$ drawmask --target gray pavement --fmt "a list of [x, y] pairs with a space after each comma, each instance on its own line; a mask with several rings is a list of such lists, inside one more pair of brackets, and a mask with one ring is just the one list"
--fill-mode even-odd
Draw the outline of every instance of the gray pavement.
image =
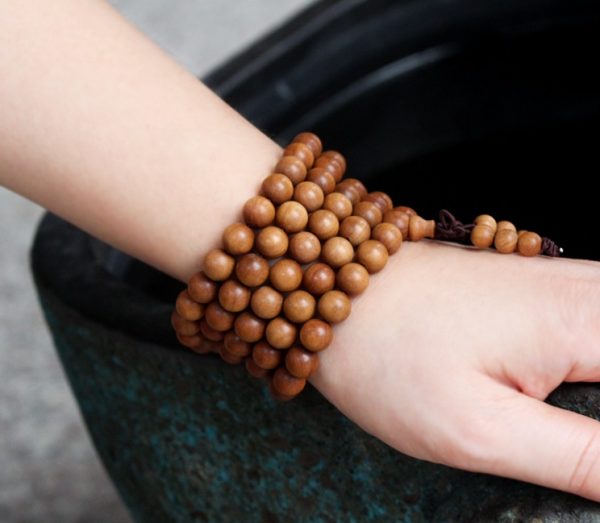
[[[69, 523], [123, 523], [131, 521], [94, 452], [56, 356], [34, 294], [28, 263], [28, 254], [34, 230], [43, 210], [39, 207], [0, 188], [0, 523], [50, 522]], [[206, 73], [238, 50], [309, 2], [300, 0], [112, 0], [112, 4], [185, 67], [198, 76]]]

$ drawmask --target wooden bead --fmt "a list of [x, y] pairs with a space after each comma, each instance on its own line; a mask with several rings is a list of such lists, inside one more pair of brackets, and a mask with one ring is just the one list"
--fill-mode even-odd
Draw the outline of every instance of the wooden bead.
[[239, 312], [245, 309], [249, 305], [251, 293], [248, 287], [245, 286], [236, 280], [231, 279], [224, 282], [220, 287], [218, 296], [220, 305], [226, 310], [232, 312]]
[[373, 227], [378, 224], [382, 221], [382, 214], [380, 210], [377, 205], [372, 202], [364, 201], [364, 200], [357, 203], [353, 208], [353, 215], [361, 217], [365, 219], [371, 227]]
[[248, 253], [240, 258], [237, 262], [235, 270], [236, 276], [240, 282], [248, 287], [255, 287], [263, 284], [268, 278], [270, 269], [268, 261], [263, 257], [254, 253]]
[[225, 334], [223, 343], [228, 352], [236, 356], [241, 357], [245, 357], [251, 354], [252, 350], [251, 344], [243, 340], [232, 330], [230, 330]]
[[234, 331], [241, 339], [247, 342], [252, 343], [259, 341], [263, 336], [265, 328], [265, 321], [255, 316], [249, 312], [245, 311], [238, 315], [234, 322]]
[[293, 376], [285, 367], [281, 366], [274, 372], [272, 380], [273, 388], [285, 397], [282, 399], [287, 399], [287, 397], [293, 397], [299, 394], [304, 388], [306, 384], [306, 379]]
[[277, 317], [268, 322], [265, 332], [265, 336], [268, 343], [273, 347], [277, 349], [285, 349], [291, 346], [295, 342], [297, 334], [297, 327], [292, 323], [281, 317]]
[[518, 237], [518, 251], [521, 255], [526, 256], [535, 256], [539, 254], [541, 250], [542, 246], [542, 239], [537, 233], [526, 231]]
[[266, 341], [262, 340], [254, 344], [252, 351], [252, 358], [258, 367], [268, 370], [276, 368], [283, 362], [285, 352], [270, 346]]
[[378, 208], [382, 214], [382, 215], [386, 212], [393, 209], [393, 203], [391, 197], [387, 193], [380, 191], [374, 191], [369, 193], [364, 197], [362, 201], [368, 201], [374, 203]]
[[319, 209], [310, 214], [308, 222], [308, 229], [321, 240], [326, 240], [337, 235], [339, 228], [339, 221], [333, 212], [325, 209]]
[[340, 224], [339, 231], [339, 235], [347, 239], [353, 246], [357, 246], [369, 238], [371, 234], [371, 229], [367, 220], [359, 216], [348, 216]]
[[401, 232], [404, 239], [408, 239], [408, 235], [410, 216], [406, 213], [402, 211], [391, 209], [393, 210], [386, 211], [383, 215], [383, 222], [392, 224], [396, 226]]
[[300, 340], [303, 346], [308, 350], [315, 352], [321, 351], [327, 348], [333, 339], [333, 331], [331, 325], [325, 321], [319, 319], [313, 318], [304, 323], [300, 330]]
[[316, 301], [312, 294], [304, 290], [297, 290], [290, 293], [285, 299], [283, 303], [283, 310], [286, 317], [291, 321], [295, 323], [301, 323], [307, 321], [314, 316], [316, 305]]
[[267, 258], [276, 258], [282, 256], [287, 251], [289, 242], [288, 236], [284, 230], [275, 226], [268, 226], [260, 231], [257, 235], [255, 243], [257, 251]]
[[273, 379], [274, 371], [267, 371], [272, 374], [268, 380], [268, 387], [270, 394], [272, 398], [278, 401], [285, 402], [293, 399], [298, 395], [288, 395], [282, 394], [277, 390], [273, 384]]
[[219, 354], [224, 362], [234, 365], [240, 364], [244, 358], [235, 355], [229, 352], [223, 344], [219, 349]]
[[275, 216], [275, 208], [272, 202], [268, 198], [258, 195], [248, 199], [243, 208], [243, 215], [245, 223], [250, 227], [259, 228], [265, 227], [273, 223]]
[[482, 214], [482, 215], [477, 216], [474, 222], [477, 225], [485, 225], [489, 227], [495, 233], [498, 227], [498, 225], [495, 219], [490, 215], [486, 214]]
[[350, 185], [354, 187], [359, 194], [359, 201], [367, 196], [368, 192], [363, 182], [356, 178], [347, 178], [340, 183], [344, 185]]
[[424, 238], [433, 238], [435, 233], [435, 220], [426, 220], [421, 217], [417, 215], [411, 215], [409, 223], [409, 239], [412, 241], [418, 241]]
[[356, 185], [352, 183], [349, 179], [345, 179], [347, 180], [343, 180], [336, 185], [335, 192], [338, 192], [346, 196], [351, 202], [353, 206], [357, 204], [361, 199], [361, 194], [358, 189]]
[[228, 226], [224, 231], [222, 239], [225, 250], [232, 255], [239, 255], [247, 253], [252, 249], [254, 242], [254, 233], [252, 229], [246, 225], [241, 223], [235, 223]]
[[333, 150], [329, 150], [322, 152], [321, 157], [338, 163], [342, 168], [343, 172], [342, 174], [346, 171], [347, 167], [347, 163], [345, 158], [340, 152]]
[[321, 156], [315, 162], [313, 168], [321, 168], [331, 173], [336, 183], [340, 182], [343, 178], [344, 170], [341, 164], [334, 160], [329, 157], [325, 157]]
[[188, 283], [188, 293], [193, 300], [199, 303], [205, 304], [211, 302], [216, 298], [217, 290], [217, 285], [215, 281], [206, 276], [203, 271], [199, 271], [191, 277]]
[[203, 318], [200, 322], [200, 331], [203, 337], [211, 341], [216, 342], [220, 342], [224, 337], [224, 333], [210, 327], [206, 321], [206, 318]]
[[334, 192], [326, 195], [322, 208], [333, 212], [340, 221], [352, 214], [353, 205], [350, 199], [343, 194], [338, 192]]
[[302, 267], [294, 260], [288, 258], [284, 258], [279, 260], [271, 267], [269, 279], [274, 288], [282, 292], [289, 292], [298, 288], [302, 281], [303, 274]]
[[305, 179], [307, 174], [307, 169], [305, 164], [299, 159], [294, 156], [284, 156], [277, 164], [274, 170], [277, 173], [285, 174], [292, 182], [295, 185]]
[[298, 378], [307, 378], [313, 374], [318, 366], [318, 355], [299, 346], [294, 346], [288, 350], [285, 356], [285, 366], [290, 374]]
[[318, 237], [313, 233], [306, 231], [302, 231], [292, 236], [289, 242], [289, 253], [290, 257], [302, 264], [310, 263], [319, 257], [321, 250], [321, 244]]
[[319, 300], [318, 305], [318, 311], [323, 319], [331, 323], [338, 323], [346, 319], [350, 315], [351, 309], [351, 301], [347, 294], [339, 290], [331, 290], [323, 295]]
[[314, 160], [314, 156], [310, 148], [305, 144], [295, 142], [297, 143], [292, 143], [285, 147], [283, 154], [285, 156], [293, 156], [297, 158], [303, 162], [307, 169], [309, 169], [313, 166]]
[[493, 244], [494, 240], [495, 233], [493, 229], [486, 224], [482, 223], [475, 226], [471, 232], [470, 238], [473, 245], [480, 249], [485, 249], [489, 247]]
[[392, 223], [383, 223], [383, 222], [376, 225], [372, 230], [371, 235], [371, 239], [380, 241], [386, 248], [389, 255], [393, 254], [399, 250], [402, 244], [403, 238], [400, 229]]
[[335, 190], [336, 182], [334, 177], [332, 173], [326, 169], [322, 167], [313, 167], [309, 172], [307, 176], [306, 180], [314, 183], [318, 185], [322, 190], [325, 195], [329, 194]]
[[507, 229], [516, 232], [516, 228], [514, 224], [513, 223], [509, 221], [503, 220], [504, 221], [499, 221], [497, 224], [497, 228], [496, 232], [498, 232], [501, 230]]
[[304, 288], [313, 295], [320, 295], [332, 289], [335, 284], [335, 272], [330, 266], [324, 263], [319, 262], [311, 265], [307, 268], [304, 274], [302, 283]]
[[180, 292], [176, 300], [175, 308], [178, 314], [184, 319], [190, 321], [196, 321], [201, 319], [204, 313], [204, 306], [193, 300], [186, 289]]
[[285, 231], [289, 233], [299, 232], [304, 229], [308, 221], [308, 211], [302, 204], [296, 201], [286, 201], [277, 209], [276, 220], [277, 224]]
[[378, 272], [386, 265], [388, 258], [388, 252], [384, 244], [377, 240], [369, 239], [359, 245], [356, 252], [357, 261], [365, 267], [370, 274]]
[[281, 311], [284, 299], [283, 295], [271, 287], [269, 286], [263, 286], [252, 292], [251, 307], [254, 314], [260, 318], [269, 319], [276, 317]]
[[221, 249], [211, 249], [205, 256], [203, 262], [203, 270], [205, 275], [215, 281], [222, 281], [228, 279], [232, 274], [235, 264], [235, 259], [231, 256]]
[[200, 330], [200, 326], [199, 322], [195, 321], [191, 321], [187, 320], [182, 317], [174, 310], [171, 315], [171, 324], [174, 330], [178, 333], [185, 336], [192, 336], [197, 334]]
[[417, 216], [417, 212], [412, 208], [407, 206], [399, 206], [392, 208], [395, 210], [406, 213], [410, 216]]
[[322, 142], [316, 134], [309, 132], [302, 132], [295, 136], [292, 142], [297, 143], [303, 143], [310, 149], [315, 159], [321, 154], [322, 150]]
[[206, 341], [201, 334], [189, 336], [182, 335], [176, 332], [176, 336], [179, 342], [184, 346], [200, 354], [204, 354], [210, 352], [209, 347], [204, 342]]
[[295, 188], [294, 191], [293, 199], [303, 205], [307, 211], [311, 212], [320, 208], [321, 208], [324, 201], [324, 193], [320, 186], [313, 182], [309, 181], [300, 182]]
[[205, 318], [208, 325], [213, 329], [222, 332], [226, 331], [232, 328], [235, 318], [235, 314], [226, 310], [217, 302], [213, 301], [206, 307], [205, 314]]
[[275, 204], [280, 204], [291, 199], [294, 192], [294, 187], [292, 181], [286, 175], [279, 173], [273, 173], [264, 180], [261, 187], [263, 195], [265, 196]]
[[328, 264], [333, 268], [341, 267], [343, 265], [351, 261], [354, 256], [354, 250], [352, 245], [349, 240], [340, 236], [336, 236], [327, 240], [322, 246], [321, 255], [324, 262]]
[[268, 377], [270, 373], [269, 370], [258, 367], [254, 361], [251, 356], [245, 359], [245, 367], [249, 374], [256, 378], [263, 378]]
[[516, 231], [509, 228], [499, 228], [495, 236], [494, 241], [494, 245], [496, 249], [499, 253], [506, 254], [513, 253], [516, 249], [518, 240], [518, 236]]
[[336, 275], [336, 282], [338, 287], [342, 290], [351, 295], [356, 295], [362, 293], [367, 288], [369, 281], [369, 274], [366, 268], [362, 265], [358, 263], [353, 262], [345, 265], [339, 269]]

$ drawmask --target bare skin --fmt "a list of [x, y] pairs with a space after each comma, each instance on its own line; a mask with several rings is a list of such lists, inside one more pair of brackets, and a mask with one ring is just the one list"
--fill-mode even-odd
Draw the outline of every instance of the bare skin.
[[[547, 405], [542, 400], [563, 381], [600, 381], [600, 263], [571, 260], [527, 259], [428, 242], [406, 244], [372, 280], [367, 293], [354, 300], [352, 317], [335, 328], [334, 344], [320, 355], [322, 365], [310, 381], [339, 409], [362, 428], [393, 447], [412, 456], [457, 467], [515, 478], [565, 490], [600, 502], [600, 422]], [[0, 183], [42, 205], [102, 239], [184, 282], [197, 269], [204, 252], [218, 244], [224, 227], [240, 218], [241, 204], [254, 193], [279, 156], [280, 147], [236, 113], [100, 0], [57, 0], [49, 4], [25, 0], [5, 0], [0, 8]]]

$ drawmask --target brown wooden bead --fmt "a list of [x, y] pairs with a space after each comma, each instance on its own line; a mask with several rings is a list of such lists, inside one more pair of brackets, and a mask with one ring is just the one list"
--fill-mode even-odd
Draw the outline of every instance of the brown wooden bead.
[[289, 242], [288, 236], [284, 230], [275, 226], [268, 226], [260, 231], [257, 235], [255, 243], [257, 251], [267, 258], [276, 258], [282, 256], [287, 251]]
[[241, 357], [245, 357], [251, 354], [252, 350], [251, 344], [243, 340], [232, 330], [230, 330], [225, 334], [223, 343], [228, 352], [236, 356]]
[[274, 172], [283, 174], [289, 178], [292, 182], [295, 185], [305, 179], [307, 174], [307, 169], [305, 164], [300, 159], [293, 156], [284, 156], [277, 164], [274, 170]]
[[230, 353], [224, 345], [221, 345], [219, 349], [219, 354], [223, 360], [227, 363], [234, 365], [242, 363], [244, 358]]
[[482, 215], [477, 216], [474, 222], [477, 225], [485, 225], [489, 227], [495, 233], [498, 227], [498, 225], [495, 219], [490, 215], [486, 214], [482, 214]]
[[270, 374], [269, 370], [260, 368], [254, 361], [251, 356], [245, 359], [245, 363], [246, 369], [250, 375], [256, 378], [264, 378], [269, 376]]
[[203, 337], [211, 341], [216, 342], [222, 341], [224, 337], [224, 333], [214, 329], [208, 325], [204, 317], [200, 322], [200, 331]]
[[336, 275], [336, 282], [338, 287], [342, 290], [351, 295], [356, 295], [362, 293], [367, 288], [369, 281], [369, 274], [366, 268], [362, 265], [358, 263], [353, 262], [345, 265], [339, 269]]
[[252, 310], [259, 318], [270, 319], [278, 316], [281, 311], [284, 299], [283, 295], [271, 287], [269, 286], [263, 286], [252, 292], [251, 305]]
[[335, 182], [337, 183], [341, 181], [344, 173], [344, 169], [340, 163], [329, 157], [325, 157], [321, 156], [315, 162], [313, 168], [321, 168], [329, 172], [333, 177]]
[[337, 235], [339, 228], [339, 220], [333, 212], [325, 209], [319, 209], [310, 214], [308, 222], [308, 229], [321, 240], [326, 240]]
[[526, 231], [518, 237], [518, 251], [521, 255], [526, 256], [535, 256], [539, 254], [541, 250], [542, 246], [542, 239], [537, 233], [533, 232]]
[[294, 192], [294, 187], [292, 181], [286, 175], [279, 173], [273, 173], [264, 180], [262, 184], [262, 191], [263, 195], [276, 204], [280, 204], [291, 199]]
[[307, 169], [309, 169], [313, 166], [314, 162], [314, 156], [310, 148], [306, 144], [295, 142], [297, 143], [292, 143], [285, 147], [283, 154], [285, 156], [293, 156], [298, 158], [303, 162]]
[[499, 253], [506, 254], [513, 253], [517, 246], [518, 240], [518, 236], [516, 231], [509, 228], [505, 228], [501, 229], [499, 228], [495, 236], [494, 241], [494, 245], [496, 249]]
[[309, 266], [304, 273], [302, 284], [307, 291], [314, 295], [320, 295], [332, 289], [335, 284], [335, 272], [330, 266], [324, 263], [318, 262]]
[[252, 358], [258, 367], [268, 370], [277, 368], [282, 363], [284, 356], [284, 352], [271, 346], [266, 341], [262, 340], [254, 344], [252, 351]]
[[231, 279], [224, 282], [219, 289], [219, 304], [226, 310], [232, 312], [239, 312], [245, 309], [249, 305], [251, 293], [248, 287], [245, 286], [236, 280]]
[[295, 290], [286, 297], [283, 304], [283, 310], [286, 317], [291, 321], [295, 323], [305, 322], [314, 316], [316, 305], [316, 301], [312, 294], [304, 290]]
[[178, 333], [185, 336], [192, 336], [197, 334], [200, 330], [200, 326], [199, 322], [195, 321], [191, 321], [187, 320], [182, 317], [174, 310], [171, 315], [171, 324], [174, 330]]
[[277, 349], [284, 349], [290, 347], [296, 339], [297, 333], [297, 327], [292, 323], [281, 317], [277, 317], [268, 322], [265, 332], [265, 336], [268, 343], [273, 347]]
[[270, 267], [268, 261], [263, 257], [255, 253], [248, 253], [240, 258], [237, 262], [235, 270], [236, 276], [240, 282], [248, 287], [255, 287], [263, 284], [268, 278]]
[[372, 230], [371, 235], [371, 239], [380, 241], [386, 248], [389, 255], [393, 254], [399, 250], [402, 244], [403, 238], [400, 229], [392, 223], [383, 223], [383, 222], [376, 225]]
[[260, 340], [263, 336], [265, 328], [265, 321], [246, 311], [238, 315], [234, 322], [234, 332], [243, 340], [250, 343], [253, 343]]
[[258, 195], [248, 199], [243, 208], [243, 215], [245, 223], [250, 227], [259, 228], [265, 227], [273, 223], [275, 216], [275, 208], [272, 202], [268, 198]]
[[274, 372], [272, 380], [273, 388], [283, 396], [283, 399], [291, 398], [299, 394], [304, 388], [306, 384], [306, 379], [293, 376], [285, 367], [281, 366]]
[[235, 265], [235, 259], [230, 255], [221, 249], [211, 249], [205, 256], [203, 262], [203, 273], [214, 281], [222, 281], [228, 279], [232, 273]]
[[338, 323], [346, 319], [350, 315], [351, 309], [351, 301], [347, 294], [339, 290], [331, 290], [323, 295], [319, 300], [318, 305], [318, 310], [323, 319], [331, 323]]
[[404, 239], [408, 239], [408, 235], [410, 216], [406, 213], [402, 211], [391, 209], [393, 210], [386, 211], [383, 215], [383, 222], [392, 224], [396, 226], [401, 232]]
[[329, 210], [335, 214], [340, 221], [352, 214], [353, 205], [350, 199], [343, 194], [338, 192], [334, 192], [326, 195], [323, 205], [323, 209]]
[[203, 271], [199, 271], [191, 277], [188, 283], [188, 293], [193, 300], [199, 303], [205, 304], [211, 302], [216, 298], [217, 290], [217, 285], [214, 280], [210, 279]]
[[324, 200], [324, 193], [320, 186], [313, 182], [309, 181], [304, 181], [295, 186], [293, 199], [301, 204], [310, 212], [318, 209], [322, 207]]
[[418, 241], [424, 238], [433, 238], [435, 233], [435, 220], [426, 220], [421, 217], [417, 215], [411, 215], [409, 223], [409, 239], [412, 241]]
[[302, 143], [306, 145], [310, 149], [313, 154], [314, 158], [317, 158], [321, 154], [322, 150], [322, 143], [318, 136], [311, 132], [302, 132], [295, 136], [292, 142]]
[[179, 342], [184, 346], [200, 354], [204, 354], [210, 352], [210, 350], [206, 344], [204, 343], [205, 341], [201, 334], [189, 336], [182, 335], [176, 332], [176, 336]]
[[326, 169], [322, 167], [313, 167], [309, 172], [307, 176], [306, 180], [314, 183], [318, 185], [322, 190], [324, 195], [329, 194], [335, 190], [336, 182], [334, 177], [332, 173]]
[[318, 237], [313, 233], [306, 231], [302, 231], [292, 236], [289, 242], [289, 253], [290, 257], [302, 264], [310, 263], [319, 257], [321, 250], [321, 244]]
[[349, 216], [341, 221], [339, 229], [339, 236], [346, 238], [353, 246], [357, 246], [369, 238], [371, 234], [371, 228], [367, 220], [359, 216]]
[[361, 201], [368, 201], [374, 203], [378, 208], [382, 214], [388, 211], [393, 209], [393, 203], [391, 197], [387, 193], [380, 191], [374, 191], [367, 194]]
[[302, 267], [294, 260], [288, 258], [284, 258], [278, 261], [270, 268], [270, 281], [273, 286], [276, 289], [283, 292], [289, 292], [294, 290], [299, 287], [302, 281], [303, 274]]
[[301, 203], [294, 201], [286, 201], [277, 209], [276, 220], [277, 224], [285, 231], [289, 233], [299, 232], [304, 229], [308, 221], [308, 211]]
[[471, 232], [470, 238], [473, 245], [480, 249], [485, 249], [489, 247], [493, 244], [494, 240], [495, 233], [493, 229], [486, 224], [482, 223], [475, 226]]
[[196, 321], [202, 318], [204, 311], [204, 306], [193, 300], [186, 289], [180, 292], [176, 300], [175, 308], [178, 314], [184, 319], [190, 321]]
[[324, 158], [331, 160], [329, 161], [334, 161], [340, 164], [344, 173], [347, 168], [346, 158], [339, 152], [334, 150], [329, 150], [322, 152], [321, 157]]
[[286, 402], [294, 399], [298, 395], [286, 395], [282, 394], [274, 387], [273, 383], [273, 379], [274, 371], [267, 371], [272, 374], [268, 380], [268, 387], [271, 397], [276, 400], [282, 402]]
[[235, 318], [235, 314], [226, 310], [217, 302], [214, 301], [207, 305], [205, 312], [205, 319], [208, 325], [213, 329], [222, 332], [226, 331], [232, 328]]
[[246, 225], [241, 223], [235, 223], [228, 226], [224, 231], [222, 239], [225, 250], [232, 255], [239, 255], [247, 253], [252, 249], [254, 241], [254, 233], [252, 229]]
[[322, 246], [321, 255], [324, 262], [328, 264], [333, 268], [341, 267], [343, 265], [351, 261], [354, 256], [354, 250], [352, 245], [349, 240], [340, 236], [336, 236], [327, 240]]
[[368, 192], [363, 182], [356, 178], [347, 178], [340, 183], [344, 184], [348, 184], [356, 188], [356, 189], [359, 194], [360, 200], [362, 200], [367, 196]]
[[352, 183], [351, 179], [343, 180], [336, 185], [335, 192], [338, 192], [346, 196], [351, 202], [353, 206], [357, 204], [361, 199], [361, 194], [358, 189], [356, 185]]
[[319, 319], [313, 318], [304, 323], [300, 330], [300, 340], [303, 346], [308, 350], [315, 352], [321, 351], [327, 348], [333, 339], [333, 331], [331, 325], [325, 321]]
[[367, 270], [371, 274], [378, 272], [386, 265], [388, 258], [388, 252], [384, 244], [377, 240], [369, 239], [358, 246], [356, 253], [357, 261], [363, 265]]
[[512, 222], [504, 220], [503, 221], [499, 221], [497, 224], [497, 230], [495, 231], [499, 232], [501, 230], [507, 229], [516, 232], [517, 230], [515, 226]]
[[318, 355], [299, 346], [294, 346], [288, 350], [285, 356], [285, 366], [290, 374], [298, 378], [307, 378], [314, 373], [318, 366]]
[[361, 217], [365, 219], [371, 227], [373, 227], [378, 224], [382, 221], [382, 214], [378, 206], [372, 202], [364, 201], [364, 200], [359, 202], [354, 206], [353, 211], [353, 215]]
[[403, 212], [409, 215], [409, 217], [412, 216], [417, 216], [417, 212], [412, 208], [407, 206], [397, 206], [392, 209], [402, 212]]

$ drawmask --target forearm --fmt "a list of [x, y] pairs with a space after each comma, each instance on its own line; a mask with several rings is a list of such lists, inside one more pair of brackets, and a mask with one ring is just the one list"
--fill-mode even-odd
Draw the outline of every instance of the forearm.
[[106, 2], [91, 0], [59, 0], [49, 3], [18, 0], [4, 2], [0, 10], [0, 144], [0, 183], [40, 204], [105, 241], [184, 281], [197, 268], [204, 253], [218, 244], [224, 226], [238, 219], [243, 202], [255, 193], [265, 175], [273, 167], [280, 151], [278, 146], [239, 115], [117, 14]]

